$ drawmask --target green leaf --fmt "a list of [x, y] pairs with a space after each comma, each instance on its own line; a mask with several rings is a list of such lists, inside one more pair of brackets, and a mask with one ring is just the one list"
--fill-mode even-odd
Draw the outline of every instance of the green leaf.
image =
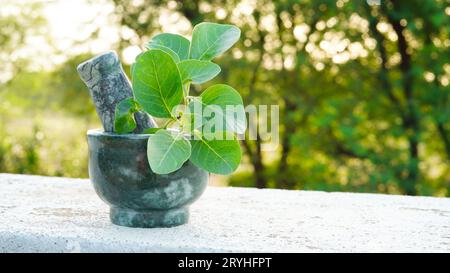
[[212, 79], [219, 74], [221, 70], [218, 65], [208, 61], [203, 61], [191, 59], [189, 60], [185, 60], [178, 63], [178, 67], [180, 71], [181, 77], [183, 82], [186, 82], [190, 81], [195, 84], [199, 84], [203, 83]]
[[190, 54], [191, 58], [201, 60], [206, 60], [208, 61], [228, 50], [231, 46], [237, 42], [240, 36], [240, 29], [232, 25], [219, 24], [213, 23], [200, 23], [194, 27], [193, 31], [191, 48], [190, 49]]
[[123, 100], [116, 105], [115, 112], [114, 128], [116, 133], [123, 134], [132, 132], [136, 127], [136, 123], [134, 117], [134, 113], [139, 112], [139, 106], [137, 102], [132, 98], [128, 98]]
[[134, 73], [134, 71], [133, 73], [134, 69], [135, 63], [132, 63], [130, 69], [131, 75], [135, 74]]
[[163, 33], [153, 37], [151, 41], [145, 46], [150, 49], [160, 49], [167, 52], [173, 57], [170, 51], [176, 54], [178, 60], [174, 59], [177, 63], [178, 61], [188, 59], [189, 55], [190, 41], [182, 36], [175, 34], [167, 33]]
[[217, 132], [213, 135], [222, 137], [218, 139], [201, 137], [197, 140], [191, 140], [192, 150], [191, 158], [190, 159], [193, 164], [210, 172], [213, 173], [226, 175], [231, 173], [236, 170], [239, 165], [241, 158], [241, 152], [239, 144], [236, 138], [233, 138], [229, 140], [224, 137], [231, 134], [226, 132]]
[[157, 131], [154, 135], [150, 136], [148, 140], [147, 153], [148, 161], [152, 171], [158, 174], [167, 174], [177, 170], [188, 160], [191, 154], [191, 146], [189, 141], [184, 138], [182, 132], [172, 132], [162, 129]]
[[167, 47], [160, 45], [156, 44], [152, 45], [147, 44], [146, 47], [149, 49], [157, 49], [163, 51], [171, 56], [175, 63], [179, 63], [180, 61], [180, 59], [178, 55], [174, 51]]
[[155, 117], [166, 118], [173, 118], [171, 111], [176, 106], [183, 100], [183, 93], [181, 79], [177, 66], [173, 59], [166, 53], [160, 50], [154, 49], [146, 52], [139, 56], [133, 66], [132, 72], [133, 74], [132, 78], [133, 90], [135, 97], [138, 102], [146, 112]]
[[164, 128], [148, 128], [142, 131], [144, 132], [141, 133], [146, 134], [153, 134], [162, 129]]
[[[191, 103], [190, 107], [190, 111], [194, 113], [198, 112], [199, 106], [194, 104], [201, 104], [203, 109], [203, 131], [209, 132], [220, 131], [229, 131], [241, 134], [245, 133], [246, 127], [246, 117], [242, 99], [239, 93], [230, 86], [223, 84], [218, 84], [209, 87], [202, 93], [200, 97], [195, 97]], [[213, 117], [208, 117], [209, 113], [213, 115]], [[219, 128], [215, 128], [218, 126], [222, 126]]]

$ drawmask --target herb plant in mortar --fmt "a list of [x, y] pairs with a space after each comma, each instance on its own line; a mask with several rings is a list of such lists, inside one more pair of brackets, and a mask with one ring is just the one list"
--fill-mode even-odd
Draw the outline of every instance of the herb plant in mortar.
[[154, 117], [167, 119], [163, 127], [146, 130], [154, 134], [148, 140], [147, 152], [149, 164], [153, 172], [160, 174], [168, 174], [180, 169], [189, 160], [195, 165], [211, 173], [230, 174], [238, 167], [241, 157], [240, 147], [235, 134], [244, 132], [246, 125], [245, 115], [242, 98], [237, 91], [230, 86], [223, 84], [212, 85], [202, 92], [199, 97], [189, 96], [190, 84], [202, 84], [216, 77], [221, 71], [220, 67], [211, 60], [228, 49], [239, 39], [240, 31], [236, 26], [210, 23], [201, 23], [194, 27], [191, 41], [179, 35], [166, 33], [155, 36], [146, 46], [148, 50], [140, 54], [132, 66], [132, 84], [134, 97], [122, 101], [116, 106], [115, 125], [116, 133], [128, 133], [133, 131], [136, 126], [133, 113], [142, 110]]
[[[97, 70], [103, 77], [101, 90], [95, 93], [94, 101], [99, 101], [97, 109], [100, 117], [110, 117], [103, 112], [109, 111], [109, 106], [114, 105], [115, 109], [113, 126], [109, 124], [110, 118], [101, 118], [104, 128], [114, 127], [114, 132], [107, 130], [91, 130], [87, 132], [89, 151], [89, 175], [97, 193], [110, 207], [110, 219], [114, 224], [132, 227], [168, 227], [187, 223], [189, 215], [188, 206], [202, 194], [207, 184], [208, 172], [220, 174], [231, 174], [238, 166], [241, 159], [241, 151], [236, 135], [244, 133], [246, 126], [246, 122], [242, 99], [238, 92], [228, 85], [220, 84], [210, 86], [197, 97], [190, 96], [190, 84], [202, 84], [212, 79], [220, 73], [220, 67], [211, 61], [231, 47], [239, 39], [240, 31], [236, 26], [210, 23], [202, 23], [194, 27], [191, 41], [179, 35], [165, 33], [154, 36], [146, 46], [147, 50], [139, 55], [131, 68], [132, 80], [132, 95], [128, 94], [118, 102], [108, 91], [119, 85], [115, 83], [118, 62], [111, 53], [88, 61], [79, 67], [80, 74], [85, 81], [90, 82], [92, 72]], [[142, 125], [140, 117], [147, 117], [152, 122]], [[153, 116], [161, 122], [158, 127], [153, 121]], [[121, 82], [126, 83], [125, 78], [121, 76]]]

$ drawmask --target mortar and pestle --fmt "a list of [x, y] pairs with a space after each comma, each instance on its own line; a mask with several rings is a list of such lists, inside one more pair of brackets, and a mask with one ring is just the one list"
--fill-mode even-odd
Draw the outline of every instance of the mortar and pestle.
[[147, 142], [152, 134], [141, 134], [145, 129], [157, 127], [156, 122], [147, 113], [139, 112], [134, 115], [137, 126], [132, 134], [114, 134], [114, 115], [116, 105], [122, 100], [133, 96], [131, 85], [115, 52], [111, 51], [81, 63], [77, 68], [80, 77], [88, 88], [104, 129], [95, 129], [87, 131], [87, 136], [89, 151], [89, 176], [99, 197], [110, 206], [110, 218], [112, 223], [122, 226], [147, 228], [154, 227], [169, 227], [183, 224], [187, 222], [189, 217], [189, 205], [200, 197], [205, 189], [208, 181], [208, 173], [187, 161], [178, 171], [165, 175], [155, 174], [149, 167], [147, 151]]

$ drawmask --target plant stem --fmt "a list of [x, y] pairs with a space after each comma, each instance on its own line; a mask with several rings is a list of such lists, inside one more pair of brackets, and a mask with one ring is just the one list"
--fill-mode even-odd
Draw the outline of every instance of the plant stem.
[[164, 130], [165, 129], [175, 120], [173, 119], [169, 119], [163, 126]]
[[186, 99], [189, 95], [190, 90], [190, 86], [191, 82], [189, 81], [185, 83], [184, 86], [183, 90], [184, 92], [185, 103], [187, 106], [187, 102]]

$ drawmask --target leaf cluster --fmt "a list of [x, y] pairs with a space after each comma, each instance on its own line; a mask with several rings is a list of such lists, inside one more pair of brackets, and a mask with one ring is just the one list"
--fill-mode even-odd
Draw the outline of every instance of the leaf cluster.
[[[131, 68], [133, 92], [134, 97], [123, 100], [116, 106], [115, 119], [115, 132], [122, 134], [132, 132], [136, 126], [133, 113], [144, 111], [154, 117], [167, 119], [164, 127], [148, 129], [145, 133], [153, 134], [149, 137], [147, 150], [149, 165], [154, 172], [160, 174], [167, 174], [176, 171], [188, 160], [199, 167], [213, 173], [222, 174], [231, 174], [238, 166], [241, 159], [240, 147], [235, 134], [245, 132], [246, 122], [242, 99], [239, 93], [232, 87], [224, 84], [219, 84], [211, 86], [201, 93], [199, 97], [189, 96], [190, 84], [202, 84], [216, 77], [222, 69], [211, 61], [234, 45], [240, 37], [240, 29], [232, 25], [209, 23], [200, 23], [194, 27], [191, 41], [180, 35], [168, 33], [164, 33], [154, 36], [146, 45], [147, 50], [139, 55]], [[214, 115], [204, 115], [206, 109], [213, 109]], [[230, 116], [227, 110], [231, 105], [235, 111]]]

